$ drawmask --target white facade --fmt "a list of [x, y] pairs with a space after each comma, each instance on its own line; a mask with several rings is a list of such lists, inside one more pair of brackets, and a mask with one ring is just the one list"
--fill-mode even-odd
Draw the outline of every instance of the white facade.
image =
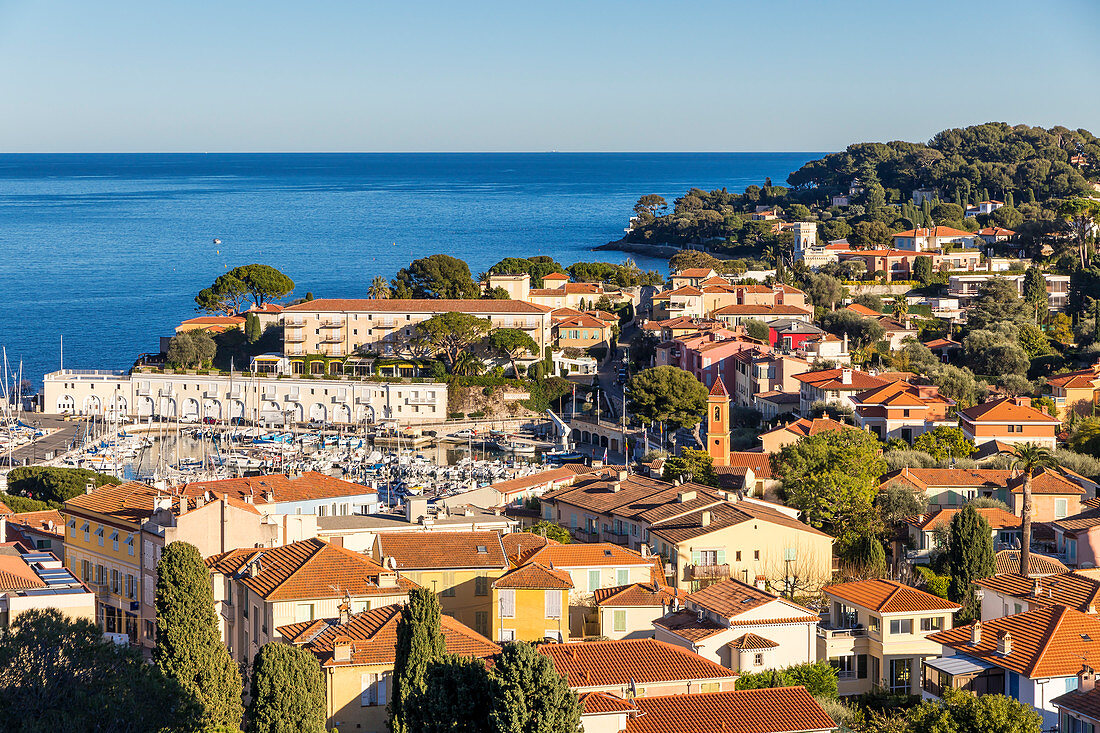
[[441, 383], [368, 382], [355, 380], [251, 377], [221, 375], [133, 373], [87, 370], [63, 370], [44, 375], [43, 412], [102, 416], [116, 413], [136, 418], [158, 417], [190, 420], [243, 418], [277, 424], [315, 420], [339, 423], [392, 420], [404, 423], [444, 421], [447, 416], [447, 386]]

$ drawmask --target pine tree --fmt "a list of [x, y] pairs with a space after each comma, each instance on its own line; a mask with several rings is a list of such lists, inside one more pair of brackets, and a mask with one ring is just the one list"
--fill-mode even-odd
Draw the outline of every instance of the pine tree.
[[430, 663], [441, 658], [446, 652], [440, 624], [440, 606], [437, 596], [427, 589], [418, 588], [410, 591], [408, 603], [404, 608], [396, 629], [396, 656], [392, 679], [391, 701], [389, 706], [390, 726], [393, 733], [408, 733], [419, 730], [415, 700], [426, 690], [426, 672]]
[[991, 528], [987, 521], [972, 506], [967, 505], [953, 517], [950, 524], [949, 539], [946, 552], [947, 568], [950, 579], [948, 594], [950, 599], [962, 605], [960, 613], [966, 620], [980, 617], [980, 607], [974, 591], [973, 581], [993, 575], [996, 571]]
[[255, 656], [253, 667], [250, 704], [248, 709], [251, 733], [283, 733], [291, 731], [306, 733], [325, 733], [325, 684], [318, 661], [313, 655], [298, 647], [278, 642], [269, 642], [263, 646]]
[[242, 686], [240, 671], [221, 639], [217, 618], [215, 614], [210, 575], [197, 548], [191, 544], [177, 541], [167, 545], [157, 566], [158, 576], [155, 595], [157, 643], [153, 653], [153, 661], [166, 677], [176, 681], [195, 706], [196, 729], [219, 727], [239, 728], [243, 711], [241, 702]]
[[570, 690], [565, 680], [557, 673], [550, 658], [539, 653], [529, 644], [519, 642], [506, 645], [493, 668], [490, 681], [492, 708], [490, 715], [490, 728], [498, 733], [580, 733], [580, 704], [575, 693]]

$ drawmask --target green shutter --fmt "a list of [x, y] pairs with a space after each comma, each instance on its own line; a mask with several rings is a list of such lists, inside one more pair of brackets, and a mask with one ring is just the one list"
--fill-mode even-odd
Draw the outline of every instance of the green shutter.
[[719, 549], [717, 552], [717, 564], [722, 565], [726, 564], [726, 551], [723, 549]]
[[692, 551], [692, 564], [698, 566], [696, 565], [700, 565], [700, 551]]

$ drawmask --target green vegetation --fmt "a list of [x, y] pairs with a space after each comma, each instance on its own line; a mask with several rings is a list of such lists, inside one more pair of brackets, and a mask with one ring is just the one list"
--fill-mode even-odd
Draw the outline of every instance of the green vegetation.
[[562, 544], [568, 544], [573, 540], [567, 528], [547, 520], [541, 520], [523, 531], [544, 537]]
[[393, 297], [407, 298], [467, 299], [479, 297], [479, 289], [473, 281], [468, 265], [460, 259], [444, 254], [436, 254], [415, 260], [407, 267], [399, 270], [393, 282]]
[[16, 496], [0, 493], [0, 502], [9, 508], [12, 512], [17, 513], [44, 511], [60, 508], [60, 503], [41, 501], [20, 496]]
[[489, 719], [489, 729], [495, 733], [581, 733], [580, 717], [581, 707], [576, 694], [570, 690], [564, 678], [557, 673], [551, 659], [539, 653], [529, 644], [518, 642], [505, 645], [494, 666], [489, 678], [489, 691], [492, 702]]
[[913, 443], [913, 448], [924, 452], [937, 459], [967, 458], [976, 451], [975, 445], [967, 439], [961, 428], [949, 426], [939, 426], [920, 435]]
[[465, 313], [450, 312], [434, 316], [416, 325], [417, 332], [433, 350], [442, 353], [454, 373], [460, 357], [465, 354], [470, 358], [476, 358], [466, 350], [472, 345], [481, 341], [491, 329], [491, 321]]
[[251, 264], [237, 267], [218, 277], [211, 286], [200, 291], [195, 300], [198, 310], [213, 313], [222, 313], [226, 315], [234, 315], [246, 309], [249, 301], [257, 307], [286, 296], [295, 288], [294, 282], [284, 274], [272, 267], [260, 264]]
[[689, 448], [683, 448], [680, 454], [667, 458], [663, 466], [663, 479], [667, 481], [690, 476], [691, 480], [697, 483], [713, 486], [718, 486], [717, 476], [715, 472], [711, 455], [705, 450], [697, 450]]
[[178, 687], [154, 666], [146, 664], [137, 649], [108, 642], [92, 621], [67, 619], [56, 609], [27, 611], [15, 618], [10, 627], [0, 628], [0, 710], [6, 711], [4, 730], [13, 733], [44, 733], [49, 730], [70, 733], [97, 733], [102, 730], [117, 733], [190, 733], [187, 711]]
[[643, 370], [632, 377], [627, 386], [630, 413], [646, 425], [654, 423], [669, 423], [678, 427], [693, 427], [698, 424], [706, 409], [708, 390], [694, 375], [678, 368], [669, 366], [660, 366]]
[[[121, 484], [120, 478], [86, 469], [39, 466], [25, 466], [12, 469], [8, 475], [8, 492], [16, 497], [23, 497], [45, 503], [48, 508], [57, 508], [67, 500], [84, 493], [87, 484], [93, 481], [96, 488], [108, 484]], [[13, 510], [18, 511], [15, 506], [8, 504]], [[33, 511], [31, 508], [22, 511]]]
[[924, 701], [914, 707], [899, 711], [896, 705], [882, 705], [878, 711], [858, 711], [852, 720], [846, 721], [847, 729], [854, 733], [1042, 733], [1042, 718], [1034, 708], [1003, 695], [974, 695], [968, 691], [947, 689], [941, 702]]
[[193, 329], [179, 332], [170, 339], [166, 354], [167, 362], [170, 366], [186, 369], [210, 366], [215, 358], [216, 348], [214, 339], [206, 329]]
[[952, 516], [945, 555], [945, 565], [949, 579], [948, 598], [962, 606], [958, 618], [970, 620], [980, 618], [980, 604], [975, 593], [973, 581], [989, 577], [996, 572], [991, 526], [970, 504]]
[[641, 285], [660, 285], [664, 283], [665, 277], [655, 270], [642, 271], [632, 259], [628, 258], [624, 263], [618, 264], [599, 262], [586, 263], [582, 262], [571, 265], [566, 269], [568, 273], [575, 282], [601, 282], [620, 287], [629, 287]]
[[441, 658], [445, 651], [444, 642], [440, 626], [440, 606], [437, 596], [428, 589], [417, 588], [410, 591], [409, 600], [397, 625], [396, 660], [392, 677], [391, 701], [389, 707], [391, 733], [409, 733], [419, 730], [418, 701], [426, 694], [426, 672], [431, 662]]
[[489, 333], [488, 342], [491, 347], [509, 359], [512, 367], [512, 374], [518, 378], [521, 374], [515, 360], [525, 354], [538, 355], [538, 345], [528, 333], [520, 329], [508, 328], [498, 328]]
[[298, 647], [280, 642], [268, 642], [256, 654], [252, 669], [251, 698], [248, 710], [249, 733], [281, 733], [299, 730], [303, 733], [326, 733], [325, 683], [320, 667], [315, 656]]
[[739, 690], [791, 686], [804, 686], [811, 695], [818, 698], [835, 699], [838, 694], [838, 669], [826, 661], [796, 664], [782, 669], [742, 674], [738, 676], [735, 688]]
[[222, 727], [239, 728], [243, 712], [241, 700], [242, 686], [240, 670], [222, 641], [214, 607], [210, 575], [197, 548], [191, 544], [177, 541], [166, 545], [157, 567], [158, 576], [155, 595], [157, 643], [153, 653], [153, 663], [167, 678], [176, 682], [194, 704], [194, 716], [199, 729]]
[[487, 274], [521, 274], [525, 273], [530, 275], [530, 288], [543, 288], [543, 278], [550, 273], [566, 273], [565, 268], [549, 256], [534, 256], [526, 258], [519, 258], [511, 257], [505, 258], [490, 268]]

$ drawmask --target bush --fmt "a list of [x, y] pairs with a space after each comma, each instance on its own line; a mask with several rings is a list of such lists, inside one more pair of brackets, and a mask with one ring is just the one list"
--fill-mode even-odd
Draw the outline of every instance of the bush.
[[14, 468], [8, 475], [8, 489], [11, 494], [40, 500], [52, 504], [59, 504], [84, 492], [86, 483], [92, 480], [97, 488], [106, 484], [118, 484], [122, 481], [116, 477], [86, 469], [39, 466], [27, 466]]
[[474, 419], [478, 419], [486, 417], [486, 411], [478, 411], [468, 413], [467, 417]]
[[60, 504], [41, 501], [20, 496], [16, 496], [0, 493], [0, 501], [15, 513], [19, 513], [39, 511], [45, 511], [50, 509], [59, 508]]
[[753, 689], [781, 686], [793, 686], [802, 685], [815, 697], [836, 700], [838, 692], [838, 670], [825, 660], [814, 663], [806, 663], [790, 666], [783, 669], [766, 671], [741, 675], [736, 682], [736, 690]]
[[918, 565], [917, 569], [924, 581], [928, 592], [941, 598], [947, 599], [950, 579], [947, 575], [937, 575], [930, 567]]
[[450, 412], [448, 415], [449, 418], [454, 419], [461, 419], [465, 418], [466, 414], [460, 411], [455, 412]]

